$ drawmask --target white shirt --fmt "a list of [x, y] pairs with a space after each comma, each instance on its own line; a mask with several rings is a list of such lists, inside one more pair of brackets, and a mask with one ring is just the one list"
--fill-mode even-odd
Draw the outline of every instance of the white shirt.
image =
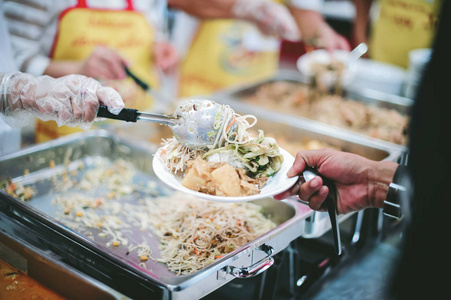
[[12, 53], [11, 48], [10, 39], [8, 31], [7, 25], [4, 19], [3, 2], [4, 1], [0, 0], [0, 73], [8, 73], [18, 70], [14, 62]]

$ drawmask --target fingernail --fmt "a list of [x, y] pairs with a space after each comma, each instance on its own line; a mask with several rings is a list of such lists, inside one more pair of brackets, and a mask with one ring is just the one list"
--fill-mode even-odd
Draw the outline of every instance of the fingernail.
[[319, 195], [323, 197], [326, 197], [328, 194], [328, 188], [325, 186], [323, 187], [319, 190]]
[[311, 188], [315, 188], [319, 187], [320, 183], [320, 182], [318, 177], [314, 177], [310, 182], [310, 186]]

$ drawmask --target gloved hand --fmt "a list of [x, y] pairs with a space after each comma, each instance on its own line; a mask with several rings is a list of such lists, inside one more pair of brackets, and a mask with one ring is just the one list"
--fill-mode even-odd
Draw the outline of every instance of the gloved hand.
[[53, 120], [57, 122], [58, 126], [66, 125], [72, 127], [78, 127], [84, 129], [89, 129], [97, 114], [99, 102], [107, 106], [109, 111], [114, 114], [118, 114], [124, 106], [121, 96], [112, 88], [104, 87], [97, 81], [91, 78], [80, 75], [70, 75], [59, 78], [54, 78], [47, 76], [35, 77], [29, 74], [19, 72], [11, 74], [0, 74], [0, 111], [9, 125], [17, 127], [23, 126], [27, 124], [32, 115], [44, 121]]
[[287, 8], [281, 4], [267, 0], [237, 0], [233, 6], [231, 12], [234, 17], [254, 23], [255, 23], [264, 34], [273, 35], [279, 38], [294, 41], [300, 40], [301, 35], [297, 25], [294, 19]]

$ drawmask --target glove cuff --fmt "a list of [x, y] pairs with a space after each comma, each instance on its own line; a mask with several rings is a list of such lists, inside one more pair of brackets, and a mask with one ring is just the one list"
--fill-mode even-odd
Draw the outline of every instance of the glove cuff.
[[4, 74], [4, 75], [0, 83], [0, 112], [5, 115], [7, 106], [7, 96], [8, 94], [7, 85], [8, 87], [7, 83], [15, 73], [10, 73], [8, 74]]

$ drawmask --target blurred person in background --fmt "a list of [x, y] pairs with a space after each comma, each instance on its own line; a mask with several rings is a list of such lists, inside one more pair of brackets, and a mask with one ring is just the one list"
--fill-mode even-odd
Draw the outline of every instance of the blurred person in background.
[[[98, 79], [101, 83], [115, 88], [121, 95], [127, 107], [139, 109], [148, 109], [152, 107], [152, 99], [127, 76], [124, 70], [125, 65], [152, 88], [157, 88], [159, 84], [158, 71], [169, 68], [177, 62], [176, 53], [166, 40], [163, 16], [165, 7], [165, 1], [129, 0], [111, 0], [107, 1], [93, 0], [31, 0], [25, 2], [5, 1], [4, 6], [6, 20], [8, 24], [15, 61], [20, 71], [36, 76], [48, 75], [56, 78], [70, 74], [79, 74]], [[35, 142], [41, 142], [78, 131], [77, 129], [63, 126], [59, 128], [56, 123], [37, 120]]]
[[182, 62], [180, 67], [178, 96], [182, 97], [211, 94], [219, 89], [232, 85], [252, 82], [270, 76], [278, 67], [278, 54], [280, 39], [299, 40], [300, 36], [299, 31], [294, 20], [286, 7], [276, 1], [264, 0], [215, 0], [211, 1], [201, 0], [192, 1], [184, 0], [168, 0], [169, 8], [182, 10], [182, 12], [177, 12], [172, 36], [174, 45], [181, 58]]
[[321, 12], [325, 0], [290, 0], [296, 5], [292, 5], [291, 11], [301, 30], [304, 42], [314, 48], [324, 48], [330, 50], [338, 49], [349, 50], [362, 43], [366, 43], [369, 49], [364, 57], [406, 68], [408, 67], [408, 53], [412, 50], [422, 48], [430, 48], [435, 34], [436, 27], [440, 13], [440, 7], [442, 0], [425, 1], [421, 0], [354, 0], [355, 16], [353, 27], [349, 41], [335, 32], [327, 23]]
[[290, 10], [302, 34], [303, 41], [308, 51], [319, 48], [331, 51], [336, 50], [336, 49], [350, 51], [351, 49], [350, 43], [346, 37], [340, 34], [328, 24], [321, 11], [324, 4], [324, 0], [289, 0], [288, 2]]
[[4, 73], [17, 71], [17, 67], [13, 59], [13, 54], [12, 54], [10, 38], [8, 31], [6, 21], [5, 23], [4, 17], [3, 0], [1, 0], [0, 3], [0, 42], [1, 40], [0, 47], [0, 72]]
[[355, 46], [362, 42], [367, 43], [369, 48], [367, 57], [379, 61], [399, 66], [403, 68], [408, 68], [409, 60], [408, 54], [412, 50], [422, 48], [430, 48], [433, 41], [440, 12], [440, 9], [442, 0], [432, 0], [428, 1], [420, 0], [380, 0], [376, 1], [370, 0], [354, 0], [354, 4], [356, 9], [356, 15], [352, 40], [353, 45]]
[[102, 86], [96, 80], [80, 75], [69, 75], [57, 79], [46, 76], [35, 77], [29, 74], [18, 72], [13, 59], [7, 26], [3, 17], [3, 1], [0, 1], [0, 47], [0, 110], [1, 120], [5, 120], [6, 124], [0, 123], [0, 127], [4, 126], [21, 127], [25, 126], [35, 117], [45, 120], [55, 120], [59, 126], [65, 125], [72, 126], [77, 126], [84, 129], [88, 129], [94, 120], [100, 103], [107, 106], [110, 112], [116, 114], [125, 106], [120, 96], [114, 89]]
[[[400, 208], [389, 214], [399, 217], [402, 213], [405, 227], [402, 235], [401, 256], [392, 262], [392, 277], [380, 282], [366, 281], [379, 285], [383, 289], [387, 288], [385, 299], [436, 299], [447, 298], [448, 293], [446, 271], [451, 268], [447, 238], [449, 225], [450, 200], [448, 187], [451, 180], [451, 159], [447, 143], [451, 130], [448, 118], [447, 102], [449, 97], [448, 80], [444, 75], [451, 68], [451, 46], [448, 40], [451, 26], [451, 3], [445, 0], [441, 7], [441, 15], [433, 44], [432, 55], [423, 75], [421, 84], [413, 106], [410, 126], [409, 159], [407, 166], [385, 161], [372, 161], [355, 154], [326, 149], [299, 152], [292, 167], [288, 172], [289, 177], [301, 174], [306, 166], [314, 167], [324, 176], [333, 181], [337, 191], [337, 209], [340, 214], [356, 211], [371, 207], [384, 208], [385, 213], [391, 207], [390, 203], [400, 204]], [[307, 201], [312, 209], [324, 211], [323, 202], [330, 191], [321, 178], [317, 176], [306, 184], [303, 180], [286, 191], [274, 197], [280, 200], [295, 194]]]
[[[258, 0], [226, 0], [206, 1], [168, 0], [169, 7], [182, 10], [177, 13], [173, 34], [174, 44], [182, 58], [179, 82], [179, 96], [183, 97], [209, 94], [223, 88], [237, 84], [245, 84], [266, 78], [274, 74], [278, 70], [280, 44], [282, 40], [293, 41], [299, 41], [303, 37], [321, 47], [345, 49], [349, 49], [349, 45], [344, 37], [336, 33], [322, 18], [317, 10], [319, 6], [307, 0], [296, 0], [288, 1], [286, 6], [280, 1]], [[315, 23], [315, 32], [309, 29]]]

